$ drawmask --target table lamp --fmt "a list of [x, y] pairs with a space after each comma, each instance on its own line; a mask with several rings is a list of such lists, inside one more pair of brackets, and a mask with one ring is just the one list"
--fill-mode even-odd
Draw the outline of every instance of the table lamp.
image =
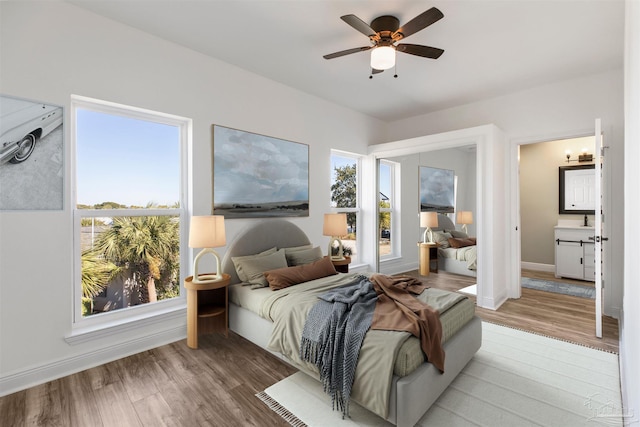
[[[339, 237], [347, 234], [347, 219], [345, 213], [332, 213], [328, 214], [324, 214], [323, 235], [331, 237], [328, 248], [328, 256], [333, 260], [344, 260], [343, 249], [343, 245]], [[337, 256], [332, 256], [332, 251], [333, 243], [337, 241], [338, 243], [338, 252]]]
[[462, 227], [461, 227], [464, 232], [468, 234], [467, 225], [473, 223], [473, 219], [472, 212], [470, 211], [458, 211], [456, 217], [456, 221], [458, 224], [462, 224]]
[[427, 243], [427, 232], [429, 232], [429, 242], [432, 242], [433, 238], [433, 234], [431, 228], [438, 227], [438, 223], [437, 212], [420, 212], [420, 227], [424, 227], [425, 229], [423, 236], [423, 243]]
[[[218, 215], [212, 215], [210, 216], [194, 216], [191, 218], [189, 238], [189, 247], [196, 248], [204, 248], [194, 257], [193, 274], [192, 284], [208, 284], [223, 280], [219, 255], [211, 248], [224, 246], [226, 243], [224, 220], [224, 216]], [[198, 274], [198, 267], [200, 259], [204, 254], [212, 254], [216, 261], [216, 274]]]

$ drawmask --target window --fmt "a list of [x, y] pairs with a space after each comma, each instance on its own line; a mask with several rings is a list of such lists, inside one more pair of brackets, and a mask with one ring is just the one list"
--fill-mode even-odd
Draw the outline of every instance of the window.
[[360, 218], [359, 174], [360, 156], [343, 152], [332, 151], [331, 156], [331, 203], [332, 211], [338, 213], [347, 213], [347, 220], [348, 234], [342, 240], [346, 252], [351, 251], [350, 255], [353, 263], [357, 263], [359, 245], [357, 237], [358, 225]]
[[186, 246], [185, 229], [186, 204], [183, 198], [186, 193], [186, 152], [190, 130], [190, 120], [155, 112], [74, 96], [72, 102], [73, 139], [75, 152], [74, 256], [75, 266], [74, 291], [74, 327], [99, 326], [105, 321], [128, 320], [132, 317], [150, 316], [185, 303], [181, 293], [181, 265], [185, 265]]
[[393, 212], [397, 209], [398, 204], [395, 185], [396, 181], [395, 176], [399, 166], [395, 162], [391, 162], [386, 160], [380, 160], [379, 165], [379, 192], [378, 196], [379, 212], [378, 228], [379, 232], [379, 255], [381, 259], [395, 256], [397, 252], [398, 240], [395, 236], [399, 236], [398, 220], [399, 216]]

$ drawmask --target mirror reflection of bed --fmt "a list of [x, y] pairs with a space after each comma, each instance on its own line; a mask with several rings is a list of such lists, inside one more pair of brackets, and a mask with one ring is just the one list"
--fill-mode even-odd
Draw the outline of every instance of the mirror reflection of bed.
[[[425, 359], [418, 339], [405, 332], [370, 330], [366, 333], [358, 361], [351, 399], [398, 426], [413, 426], [455, 378], [480, 347], [482, 338], [481, 321], [475, 314], [475, 304], [473, 300], [455, 292], [447, 292], [433, 287], [424, 290], [420, 297], [432, 305], [438, 300], [449, 300], [448, 305], [435, 309], [441, 314], [443, 348], [446, 355], [443, 374]], [[296, 344], [298, 329], [306, 317], [305, 313], [316, 299], [316, 292], [342, 285], [363, 275], [373, 281], [372, 273], [339, 273], [292, 285], [275, 291], [271, 289], [273, 273], [267, 274], [268, 286], [244, 286], [238, 273], [239, 264], [244, 272], [272, 271], [278, 252], [311, 254], [316, 249], [302, 230], [291, 222], [279, 219], [262, 220], [250, 226], [242, 232], [229, 244], [222, 263], [222, 270], [232, 276], [229, 292], [229, 325], [231, 330], [260, 346], [279, 355], [288, 363], [318, 380], [318, 375], [312, 366], [300, 360], [300, 350]], [[324, 256], [309, 262], [309, 257], [297, 257], [306, 259], [304, 264], [280, 267], [275, 269], [288, 278], [290, 269], [300, 269], [311, 264], [331, 262]], [[371, 375], [382, 378], [390, 378], [379, 373], [383, 365], [388, 367], [391, 381], [379, 387], [362, 386], [371, 382]], [[389, 359], [385, 354], [394, 354]]]

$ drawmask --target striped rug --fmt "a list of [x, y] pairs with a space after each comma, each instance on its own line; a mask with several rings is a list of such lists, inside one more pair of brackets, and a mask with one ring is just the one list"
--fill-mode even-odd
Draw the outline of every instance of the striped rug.
[[[420, 421], [417, 425], [422, 427], [443, 426], [581, 426], [586, 425], [621, 426], [624, 418], [621, 405], [618, 359], [617, 355], [518, 330], [483, 322], [483, 343], [481, 349]], [[355, 404], [351, 405], [351, 418], [343, 420], [339, 411], [332, 411], [330, 400], [317, 381], [299, 372], [268, 388], [257, 396], [292, 425], [300, 427], [351, 426], [391, 426], [387, 422]]]

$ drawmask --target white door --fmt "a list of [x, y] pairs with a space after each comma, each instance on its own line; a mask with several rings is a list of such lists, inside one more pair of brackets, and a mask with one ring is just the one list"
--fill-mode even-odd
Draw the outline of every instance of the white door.
[[595, 206], [594, 233], [595, 269], [595, 284], [596, 296], [595, 300], [596, 330], [596, 337], [602, 338], [602, 252], [603, 230], [604, 228], [602, 210], [602, 168], [604, 164], [604, 154], [601, 125], [601, 119], [596, 119], [595, 124]]

